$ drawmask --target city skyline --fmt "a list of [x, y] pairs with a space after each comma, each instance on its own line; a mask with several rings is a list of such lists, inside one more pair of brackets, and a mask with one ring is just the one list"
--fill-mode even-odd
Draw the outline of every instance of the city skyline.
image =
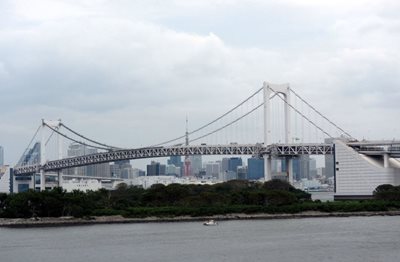
[[5, 164], [15, 165], [22, 154], [41, 119], [62, 119], [88, 136], [122, 147], [137, 147], [150, 145], [183, 133], [186, 115], [190, 116], [190, 126], [194, 128], [210, 120], [210, 115], [224, 112], [247, 95], [260, 87], [263, 81], [278, 83], [290, 82], [291, 86], [310, 100], [316, 108], [325, 113], [359, 139], [397, 139], [400, 131], [395, 119], [399, 111], [399, 40], [398, 19], [399, 3], [395, 1], [337, 1], [333, 3], [316, 1], [254, 1], [244, 4], [237, 1], [165, 1], [161, 4], [118, 1], [87, 1], [83, 3], [66, 1], [7, 1], [0, 2], [0, 91], [3, 96], [0, 129], [0, 143], [7, 151]]

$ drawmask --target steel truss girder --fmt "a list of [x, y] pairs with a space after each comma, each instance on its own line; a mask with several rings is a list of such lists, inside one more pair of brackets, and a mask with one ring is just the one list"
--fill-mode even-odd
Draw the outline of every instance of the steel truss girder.
[[275, 144], [268, 146], [266, 149], [266, 153], [275, 156], [285, 156], [306, 155], [329, 155], [334, 153], [334, 145], [332, 144]]
[[333, 154], [333, 145], [327, 144], [286, 145], [280, 144], [276, 144], [265, 147], [261, 144], [239, 145], [217, 145], [185, 146], [161, 147], [154, 147], [134, 149], [119, 150], [99, 153], [51, 161], [48, 161], [43, 167], [39, 165], [22, 166], [14, 168], [14, 174], [19, 175], [35, 173], [42, 169], [46, 172], [59, 170], [76, 167], [117, 161], [122, 160], [131, 160], [145, 158], [150, 158], [174, 156], [197, 155], [248, 155], [261, 156], [267, 154], [281, 156], [306, 154], [313, 155], [318, 155]]

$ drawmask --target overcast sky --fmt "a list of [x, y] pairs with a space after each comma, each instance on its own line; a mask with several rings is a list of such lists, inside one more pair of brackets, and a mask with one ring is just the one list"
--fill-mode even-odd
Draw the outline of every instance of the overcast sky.
[[269, 1], [265, 0], [148, 0], [144, 1], [112, 0], [0, 0], [0, 143], [5, 149], [5, 162], [12, 165], [16, 163], [42, 119], [61, 119], [68, 125], [89, 136], [110, 144], [127, 147], [153, 144], [184, 133], [185, 117], [189, 115], [191, 127], [195, 128], [227, 110], [262, 86], [263, 81], [278, 83], [289, 82], [294, 89], [335, 122], [359, 139], [400, 139], [400, 2], [396, 0], [354, 0], [350, 1], [292, 0]]

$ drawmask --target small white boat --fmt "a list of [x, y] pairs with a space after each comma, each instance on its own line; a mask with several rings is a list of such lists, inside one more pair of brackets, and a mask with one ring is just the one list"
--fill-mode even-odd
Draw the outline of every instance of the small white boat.
[[203, 224], [203, 225], [208, 226], [214, 226], [218, 225], [218, 222], [214, 221], [216, 220], [210, 219], [212, 220], [205, 221]]

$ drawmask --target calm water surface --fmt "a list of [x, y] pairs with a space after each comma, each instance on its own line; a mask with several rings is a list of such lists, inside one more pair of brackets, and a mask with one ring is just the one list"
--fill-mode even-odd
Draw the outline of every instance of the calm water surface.
[[0, 261], [8, 262], [21, 261], [47, 262], [104, 261], [173, 261], [177, 262], [196, 261], [297, 261], [305, 262], [336, 261], [366, 262], [371, 261], [400, 261], [400, 217], [353, 217], [349, 218], [319, 218], [278, 220], [222, 221], [217, 227], [205, 227], [200, 222], [180, 223], [154, 223], [86, 226], [51, 228], [12, 229], [0, 228]]

